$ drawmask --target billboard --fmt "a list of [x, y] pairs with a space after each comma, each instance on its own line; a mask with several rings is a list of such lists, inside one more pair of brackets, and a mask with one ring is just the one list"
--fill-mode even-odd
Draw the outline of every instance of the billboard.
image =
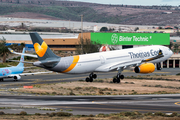
[[116, 45], [169, 45], [170, 43], [170, 34], [168, 33], [91, 33], [91, 41], [95, 41], [101, 43], [101, 44]]

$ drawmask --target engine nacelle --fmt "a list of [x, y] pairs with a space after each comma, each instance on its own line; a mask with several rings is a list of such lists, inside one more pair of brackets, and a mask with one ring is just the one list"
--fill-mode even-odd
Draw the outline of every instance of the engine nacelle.
[[17, 75], [15, 77], [14, 75], [14, 80], [17, 80], [21, 79], [21, 76]]
[[155, 65], [152, 63], [146, 63], [144, 64], [139, 65], [141, 66], [136, 66], [134, 69], [135, 73], [150, 73], [154, 72], [155, 68]]

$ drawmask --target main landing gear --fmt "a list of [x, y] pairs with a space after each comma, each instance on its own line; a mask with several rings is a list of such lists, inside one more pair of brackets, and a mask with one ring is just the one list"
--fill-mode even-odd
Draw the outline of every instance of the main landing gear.
[[[119, 83], [121, 82], [119, 81], [124, 79], [124, 75], [121, 74], [121, 72], [122, 72], [124, 68], [122, 67], [121, 67], [117, 69], [118, 71], [118, 73], [116, 77], [114, 78], [113, 79], [113, 83]], [[93, 74], [93, 72], [89, 75], [90, 76], [86, 78], [85, 81], [88, 82], [92, 82], [94, 81], [92, 80], [97, 78], [97, 75], [95, 74]]]
[[90, 76], [86, 78], [86, 82], [92, 82], [94, 81], [92, 80], [97, 78], [97, 75], [92, 73], [89, 75]]
[[124, 79], [124, 75], [118, 74], [117, 75], [114, 79], [113, 77], [113, 83], [120, 83], [120, 79]]
[[0, 81], [4, 81], [3, 78], [0, 78]]
[[113, 83], [120, 83], [120, 80], [123, 79], [124, 79], [124, 75], [121, 75], [122, 70], [123, 72], [123, 67], [119, 68], [118, 69], [118, 73], [116, 77], [114, 78], [113, 79]]

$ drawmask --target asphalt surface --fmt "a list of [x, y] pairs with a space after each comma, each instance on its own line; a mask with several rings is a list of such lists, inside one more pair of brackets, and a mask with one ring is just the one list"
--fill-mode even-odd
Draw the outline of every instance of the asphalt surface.
[[137, 95], [115, 96], [0, 96], [0, 107], [11, 107], [8, 109], [0, 109], [3, 111], [9, 113], [18, 113], [22, 111], [27, 111], [29, 115], [30, 114], [39, 113], [44, 113], [51, 112], [53, 111], [43, 110], [39, 110], [39, 108], [53, 109], [56, 110], [52, 112], [57, 112], [61, 110], [72, 113], [75, 115], [79, 114], [83, 115], [88, 115], [93, 114], [95, 115], [101, 113], [108, 114], [113, 113], [117, 113], [123, 111], [138, 111], [143, 113], [152, 112], [159, 112], [170, 113], [175, 112], [180, 113], [180, 94], [173, 94], [171, 95]]
[[[138, 95], [104, 96], [38, 96], [24, 95], [24, 96], [16, 94], [17, 95], [10, 95], [3, 91], [0, 91], [0, 107], [7, 107], [1, 110], [7, 113], [20, 113], [21, 111], [25, 111], [29, 114], [40, 113], [54, 112], [58, 112], [61, 110], [72, 113], [75, 115], [80, 114], [88, 115], [93, 114], [95, 115], [101, 113], [108, 114], [113, 113], [117, 113], [123, 111], [138, 111], [143, 113], [152, 112], [157, 112], [162, 111], [160, 112], [170, 113], [175, 112], [180, 113], [180, 94], [164, 95]], [[12, 81], [12, 79], [8, 79], [3, 82], [0, 82], [1, 89], [17, 88], [22, 87], [25, 85], [41, 84], [48, 83], [71, 82], [70, 81], [84, 80], [89, 74], [73, 75], [63, 74], [59, 74], [53, 73], [55, 74], [46, 74], [30, 76], [22, 76], [22, 79], [18, 81]], [[156, 71], [152, 73], [148, 75], [176, 75], [180, 70], [180, 69], [164, 69], [160, 71]], [[98, 75], [98, 79], [111, 78], [117, 74], [117, 72], [110, 72], [108, 73], [95, 73]], [[125, 77], [130, 76], [146, 75], [148, 74], [137, 74], [131, 71], [124, 71], [123, 73]], [[45, 106], [46, 110], [40, 110], [44, 108]], [[56, 111], [47, 110], [48, 109], [52, 109]]]
[[[69, 74], [65, 74], [57, 73], [59, 74], [54, 73], [52, 74], [45, 74], [29, 76], [22, 76], [21, 80], [15, 81], [14, 82], [12, 78], [8, 79], [5, 79], [4, 82], [0, 82], [0, 87], [3, 88], [17, 88], [30, 85], [39, 84], [55, 83], [64, 82], [69, 82], [81, 80], [86, 80], [84, 79], [90, 75], [88, 74], [75, 74], [71, 75]], [[169, 69], [163, 69], [160, 71], [156, 71], [150, 74], [139, 74], [135, 73], [132, 71], [123, 71], [122, 73], [125, 77], [129, 76], [142, 76], [151, 75], [149, 76], [156, 75], [177, 75], [175, 74], [180, 73], [180, 67], [179, 69], [177, 68], [175, 69], [171, 68]], [[113, 77], [117, 75], [117, 72], [109, 72], [105, 73], [94, 73], [97, 74], [97, 79], [113, 78]]]

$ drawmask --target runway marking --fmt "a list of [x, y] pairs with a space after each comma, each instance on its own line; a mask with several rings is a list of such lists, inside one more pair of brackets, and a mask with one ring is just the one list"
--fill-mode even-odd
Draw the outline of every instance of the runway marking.
[[[118, 105], [109, 105], [107, 104], [95, 103], [100, 105], [107, 106], [118, 107]], [[134, 108], [139, 109], [144, 109], [144, 107], [133, 106]], [[153, 110], [162, 110], [158, 108], [157, 108], [153, 108]], [[130, 106], [126, 106], [128, 109], [128, 107], [133, 108]]]
[[180, 106], [180, 103], [179, 105], [180, 102], [176, 102], [176, 103], [173, 104]]
[[[135, 111], [140, 111], [144, 112], [142, 111], [151, 112], [149, 111], [153, 112], [158, 111], [160, 110], [144, 110], [129, 108], [131, 109], [127, 109], [123, 108], [125, 109], [121, 109], [117, 108], [119, 109], [113, 108], [97, 108], [91, 107], [93, 108], [89, 107], [76, 107], [62, 106], [55, 106], [58, 108], [67, 108], [71, 109], [69, 108], [74, 109], [72, 108], [77, 109], [84, 109], [88, 110], [86, 109], [93, 110], [95, 109], [96, 111], [97, 109], [100, 110], [109, 110], [114, 111], [112, 110], [118, 111], [122, 110], [123, 111], [130, 111], [128, 110]], [[161, 110], [161, 111], [165, 112], [169, 113], [167, 112], [171, 113], [173, 111], [167, 111]], [[49, 107], [51, 107], [50, 105]], [[53, 107], [54, 107], [54, 106], [53, 105]]]

